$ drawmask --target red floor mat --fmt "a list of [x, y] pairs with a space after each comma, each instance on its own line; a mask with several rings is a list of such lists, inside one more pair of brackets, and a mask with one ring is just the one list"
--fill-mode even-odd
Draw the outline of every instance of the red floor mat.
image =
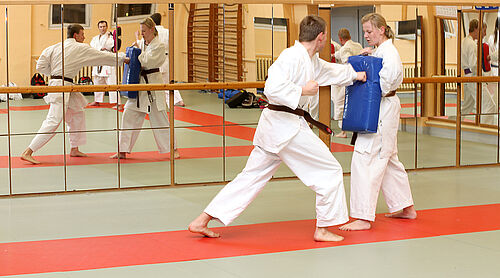
[[124, 235], [25, 242], [7, 243], [0, 244], [0, 276], [82, 270], [198, 260], [271, 253], [389, 241], [496, 230], [500, 230], [500, 204], [424, 210], [419, 211], [419, 218], [415, 220], [389, 219], [379, 215], [371, 231], [345, 232], [331, 229], [347, 238], [341, 243], [315, 243], [312, 238], [315, 224], [315, 220], [304, 220], [234, 226], [213, 229], [221, 233], [222, 238], [214, 239], [205, 238], [185, 231], [178, 231]]

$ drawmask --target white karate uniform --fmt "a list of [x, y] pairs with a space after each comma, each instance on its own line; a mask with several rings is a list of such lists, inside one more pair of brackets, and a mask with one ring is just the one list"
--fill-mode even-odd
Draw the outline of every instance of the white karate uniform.
[[[93, 81], [94, 85], [116, 85], [116, 70], [115, 66], [95, 66], [92, 71]], [[114, 42], [113, 37], [111, 33], [108, 32], [104, 35], [98, 35], [94, 37], [91, 41], [90, 45], [94, 48], [100, 51], [105, 51], [112, 52], [112, 48], [114, 47]], [[116, 91], [109, 91], [109, 103], [119, 103], [119, 96]], [[94, 92], [94, 101], [101, 103], [105, 100], [104, 99], [105, 92]]]
[[401, 105], [398, 96], [385, 97], [389, 92], [397, 89], [403, 81], [403, 68], [400, 57], [391, 40], [387, 39], [375, 51], [372, 55], [383, 59], [383, 66], [379, 74], [382, 93], [379, 116], [379, 121], [377, 133], [367, 134], [358, 134], [354, 149], [351, 166], [351, 190], [350, 205], [352, 217], [369, 221], [374, 221], [377, 200], [380, 188], [391, 213], [413, 205], [411, 192], [407, 174], [402, 163], [398, 160], [397, 149], [397, 134], [399, 125]]
[[[471, 70], [472, 73], [464, 74], [464, 76], [477, 76], [477, 43], [469, 34], [462, 42], [461, 62], [462, 68]], [[463, 88], [464, 100], [462, 104], [462, 116], [472, 113], [476, 114], [476, 83], [463, 83]], [[487, 87], [487, 83], [482, 83], [482, 94], [481, 113], [494, 113], [497, 106], [496, 102]], [[481, 117], [481, 123], [492, 124], [496, 124], [495, 115], [486, 115]], [[483, 71], [483, 75], [489, 75]]]
[[[331, 98], [334, 104], [334, 120], [338, 120], [338, 124], [341, 129], [342, 127], [342, 119], [344, 107], [345, 97], [345, 87], [335, 86], [331, 86]], [[346, 64], [349, 57], [352, 56], [359, 55], [363, 48], [360, 44], [349, 39], [339, 50], [335, 52], [335, 58], [337, 63]]]
[[[316, 192], [317, 227], [325, 227], [345, 223], [348, 219], [341, 166], [333, 156], [326, 145], [312, 132], [304, 118], [293, 114], [265, 109], [261, 114], [254, 138], [254, 148], [243, 171], [231, 182], [225, 186], [206, 208], [205, 212], [226, 225], [230, 224], [251, 202], [263, 188], [275, 172], [282, 161], [299, 177], [304, 184]], [[294, 46], [284, 50], [269, 69], [264, 92], [271, 104], [283, 105], [293, 109], [297, 108], [302, 92], [302, 88], [309, 80], [315, 80], [322, 86], [334, 84], [349, 85], [356, 79], [356, 73], [350, 65], [338, 65], [321, 60], [317, 54], [311, 58], [303, 45], [297, 41]]]
[[[142, 127], [146, 115], [149, 114], [149, 120], [151, 128], [163, 128], [161, 129], [153, 129], [153, 134], [160, 153], [166, 153], [170, 151], [170, 135], [169, 122], [166, 110], [167, 108], [164, 91], [151, 91], [152, 102], [150, 102], [147, 91], [140, 91], [138, 95], [139, 101], [139, 107], [137, 107], [137, 99], [129, 98], [124, 107], [124, 112], [122, 118], [122, 130], [119, 136], [119, 151], [130, 153], [139, 135], [140, 130], [126, 130], [129, 129], [138, 129]], [[138, 58], [142, 68], [146, 70], [157, 68], [161, 66], [166, 58], [165, 51], [165, 46], [155, 37], [147, 47], [141, 39], [139, 46], [142, 51]], [[159, 84], [163, 83], [162, 77], [160, 72], [148, 74], [148, 84]], [[146, 82], [142, 75], [139, 82], [144, 85]]]
[[[160, 72], [162, 73], [163, 83], [168, 84], [170, 84], [169, 73], [169, 59], [168, 55], [169, 49], [169, 30], [160, 25], [156, 25], [156, 29], [158, 32], [158, 37], [161, 43], [162, 42], [165, 46], [166, 52], [165, 52], [167, 56], [165, 60], [165, 61], [160, 68]], [[184, 102], [179, 91], [178, 90], [174, 90], [174, 104], [176, 104], [180, 102]], [[169, 105], [169, 91], [166, 91], [166, 97], [167, 105]]]
[[[489, 53], [490, 57], [491, 71], [486, 75], [493, 76], [498, 76], [499, 72], [498, 58], [500, 37], [497, 39], [496, 44], [494, 38], [494, 34], [489, 36], [487, 43], [489, 47], [490, 52]], [[487, 88], [491, 96], [494, 111], [496, 112], [498, 109], [498, 82], [487, 82]], [[493, 119], [493, 124], [497, 124], [497, 118], [496, 115]]]
[[[85, 118], [83, 109], [87, 105], [87, 101], [81, 93], [75, 93], [49, 93], [43, 98], [50, 106], [47, 116], [37, 134], [29, 146], [33, 151], [37, 151], [43, 146], [56, 134], [52, 133], [57, 129], [63, 118], [63, 107], [65, 110], [65, 120], [68, 125], [68, 132], [85, 131]], [[80, 69], [85, 66], [104, 65], [114, 65], [116, 62], [116, 57], [113, 53], [99, 51], [84, 43], [78, 43], [74, 38], [69, 38], [64, 41], [64, 73], [66, 77], [71, 78], [77, 75]], [[61, 42], [44, 49], [37, 62], [36, 68], [39, 72], [48, 76], [62, 76], [62, 67]], [[86, 143], [86, 133], [69, 133], [69, 140], [71, 148], [80, 146]], [[58, 79], [50, 79], [48, 86], [72, 85], [72, 83]], [[123, 63], [125, 55], [121, 52], [118, 59], [119, 64]], [[63, 103], [63, 94], [64, 94], [64, 106]]]

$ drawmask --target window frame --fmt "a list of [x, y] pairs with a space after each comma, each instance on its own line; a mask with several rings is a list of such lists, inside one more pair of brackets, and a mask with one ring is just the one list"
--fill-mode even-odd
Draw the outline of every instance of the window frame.
[[[86, 29], [91, 28], [92, 9], [92, 5], [90, 4], [84, 4], [85, 6], [85, 22], [84, 24], [78, 23], [63, 23], [64, 25], [62, 26], [67, 27], [68, 25], [75, 24], [79, 24]], [[48, 23], [49, 28], [47, 29], [61, 29], [61, 24], [54, 24], [52, 23], [53, 11], [53, 5], [61, 5], [59, 4], [50, 4], [49, 7], [49, 18], [48, 16], [49, 25]], [[72, 5], [70, 4], [64, 4], [67, 5]], [[82, 5], [80, 4], [75, 4], [78, 5]]]

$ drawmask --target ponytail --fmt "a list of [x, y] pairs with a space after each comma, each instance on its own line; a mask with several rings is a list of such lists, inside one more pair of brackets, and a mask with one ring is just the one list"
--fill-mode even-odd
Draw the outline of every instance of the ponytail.
[[387, 38], [390, 39], [394, 40], [395, 36], [395, 33], [394, 32], [389, 25], [386, 25], [385, 29], [385, 33], [384, 33]]

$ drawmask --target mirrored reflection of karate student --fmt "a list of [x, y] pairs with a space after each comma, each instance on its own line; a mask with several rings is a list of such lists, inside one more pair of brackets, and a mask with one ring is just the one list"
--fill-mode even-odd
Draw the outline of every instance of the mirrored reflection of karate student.
[[[125, 159], [127, 153], [131, 153], [132, 149], [138, 138], [140, 131], [137, 129], [142, 128], [146, 115], [149, 115], [149, 120], [158, 149], [160, 153], [168, 153], [170, 150], [170, 138], [169, 121], [167, 115], [167, 107], [164, 91], [140, 91], [136, 99], [129, 98], [124, 107], [124, 112], [122, 118], [122, 124], [119, 136], [120, 152], [109, 158], [116, 158]], [[141, 65], [141, 73], [140, 84], [161, 84], [163, 81], [159, 68], [164, 62], [166, 58], [164, 44], [159, 41], [158, 36], [158, 32], [155, 28], [155, 24], [152, 19], [148, 17], [140, 23], [140, 27], [141, 33], [144, 39], [140, 41], [139, 47], [142, 51], [138, 58]], [[179, 159], [180, 155], [176, 148], [174, 151], [174, 157]]]
[[329, 231], [328, 227], [345, 223], [348, 219], [343, 180], [342, 168], [329, 149], [309, 127], [305, 118], [294, 113], [298, 107], [300, 97], [306, 95], [316, 95], [320, 86], [335, 85], [349, 85], [355, 80], [367, 81], [365, 72], [356, 73], [351, 65], [341, 65], [327, 62], [319, 58], [318, 52], [328, 43], [325, 31], [326, 23], [321, 17], [311, 15], [304, 18], [300, 23], [299, 40], [291, 47], [284, 50], [269, 69], [264, 91], [270, 103], [262, 112], [253, 141], [254, 147], [242, 172], [231, 182], [224, 187], [201, 214], [189, 226], [189, 231], [209, 237], [218, 237], [219, 235], [207, 227], [209, 220], [216, 219], [228, 226], [257, 196], [283, 162], [297, 175], [304, 184], [316, 192], [316, 207], [317, 221], [313, 239], [317, 241], [340, 241], [344, 238]]
[[[359, 55], [363, 48], [359, 43], [352, 41], [349, 30], [342, 28], [338, 30], [338, 35], [341, 46], [339, 50], [334, 53], [335, 60], [337, 63], [346, 64], [347, 60], [350, 56]], [[342, 129], [342, 119], [344, 107], [345, 97], [345, 87], [335, 86], [331, 86], [331, 97], [334, 104], [334, 120], [338, 120], [338, 126]], [[347, 138], [347, 133], [342, 130], [341, 132], [335, 135], [335, 137], [343, 138]]]
[[[64, 78], [62, 75], [62, 49], [61, 42], [44, 49], [37, 62], [36, 69], [41, 73], [50, 77], [49, 86], [73, 85], [73, 79], [78, 73], [81, 68], [86, 66], [103, 65], [115, 66], [116, 62], [116, 54], [109, 52], [99, 51], [84, 43], [84, 28], [81, 25], [75, 24], [67, 26], [67, 38], [64, 42]], [[57, 129], [63, 118], [63, 109], [65, 109], [65, 120], [68, 126], [69, 138], [69, 142], [71, 147], [70, 156], [75, 157], [83, 157], [88, 156], [79, 150], [79, 146], [86, 144], [86, 133], [77, 131], [86, 131], [84, 108], [87, 104], [85, 97], [79, 92], [70, 94], [65, 92], [63, 104], [63, 93], [49, 93], [43, 98], [50, 106], [47, 116], [34, 139], [29, 146], [21, 155], [22, 160], [35, 164], [41, 163], [31, 156], [31, 155], [45, 145], [49, 140], [53, 138]], [[119, 53], [118, 58], [118, 64], [128, 61], [124, 53]]]
[[[464, 71], [464, 76], [477, 76], [477, 42], [483, 38], [486, 34], [486, 23], [483, 24], [481, 37], [479, 33], [479, 21], [476, 19], [472, 19], [469, 24], [469, 33], [466, 38], [463, 39], [461, 46], [461, 65]], [[463, 83], [463, 88], [464, 98], [461, 109], [462, 115], [464, 116], [468, 114], [476, 114], [476, 96], [477, 94], [476, 89], [477, 83]], [[498, 108], [496, 104], [496, 99], [494, 100], [487, 87], [487, 83], [482, 83], [481, 90], [482, 94], [481, 113], [495, 113]], [[481, 117], [481, 123], [496, 124], [495, 115], [485, 115]], [[482, 75], [488, 75], [483, 70]]]
[[417, 215], [413, 201], [408, 177], [403, 164], [398, 160], [397, 135], [399, 126], [401, 105], [396, 92], [403, 79], [403, 66], [398, 52], [392, 42], [394, 33], [380, 14], [372, 13], [364, 16], [361, 20], [365, 39], [370, 46], [377, 46], [375, 50], [369, 47], [364, 49], [363, 52], [383, 59], [383, 66], [379, 73], [382, 92], [382, 97], [380, 105], [378, 132], [374, 134], [358, 134], [354, 149], [351, 166], [351, 184], [350, 207], [351, 216], [357, 220], [340, 227], [341, 230], [366, 230], [371, 228], [371, 224], [375, 219], [376, 206], [379, 192], [381, 189], [391, 214], [387, 217], [415, 219]]
[[[493, 33], [488, 37], [487, 43], [489, 47], [489, 55], [490, 57], [491, 71], [486, 75], [491, 76], [499, 76], [499, 61], [498, 59], [500, 42], [500, 31], [499, 27], [500, 21], [500, 17], [497, 17]], [[487, 82], [487, 88], [492, 97], [493, 103], [493, 112], [495, 112], [494, 108], [498, 109], [498, 82]], [[496, 115], [492, 124], [497, 124]]]
[[[106, 20], [102, 20], [98, 22], [98, 27], [100, 34], [92, 38], [90, 45], [94, 48], [101, 51], [105, 51], [112, 52], [114, 45], [114, 41], [113, 36], [108, 30], [108, 24]], [[115, 66], [94, 66], [92, 70], [93, 81], [94, 85], [116, 85], [116, 71]], [[94, 102], [90, 103], [89, 106], [99, 106], [104, 100], [105, 92], [94, 92]], [[113, 103], [118, 105], [119, 101], [119, 94], [115, 91], [109, 91], [109, 103]]]

